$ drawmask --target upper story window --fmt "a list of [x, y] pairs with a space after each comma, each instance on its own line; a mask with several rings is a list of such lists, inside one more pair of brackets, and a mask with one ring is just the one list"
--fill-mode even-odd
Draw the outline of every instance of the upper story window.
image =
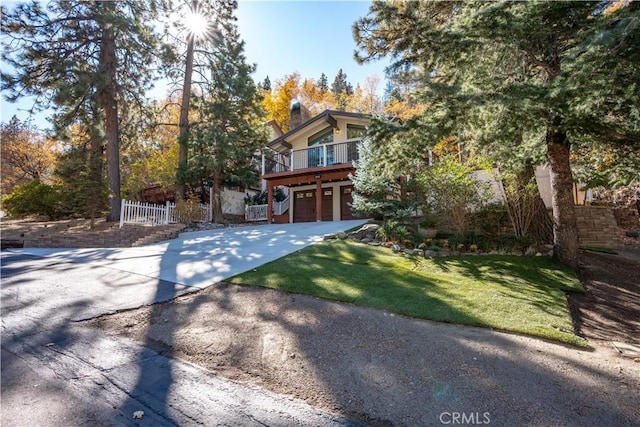
[[361, 138], [366, 134], [366, 127], [361, 125], [357, 125], [347, 124], [347, 140]]
[[308, 146], [314, 146], [322, 144], [332, 143], [334, 138], [333, 135], [333, 128], [328, 127], [316, 133], [309, 137], [308, 138]]

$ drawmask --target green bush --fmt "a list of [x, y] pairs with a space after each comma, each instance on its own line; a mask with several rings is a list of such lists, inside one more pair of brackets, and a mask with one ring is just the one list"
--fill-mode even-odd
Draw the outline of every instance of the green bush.
[[[264, 205], [268, 203], [268, 191], [262, 191], [252, 195], [247, 193], [244, 198], [245, 204], [250, 206], [257, 205]], [[283, 201], [287, 196], [283, 189], [280, 187], [276, 187], [274, 190], [274, 201], [279, 202]]]
[[26, 184], [15, 187], [12, 193], [2, 197], [2, 207], [11, 217], [22, 217], [28, 215], [44, 215], [53, 220], [60, 216], [61, 212], [60, 207], [62, 196], [56, 188], [46, 184], [42, 184], [37, 179]]
[[398, 242], [402, 242], [406, 240], [409, 236], [409, 232], [407, 227], [397, 221], [393, 220], [389, 220], [384, 223], [378, 230], [378, 236], [382, 241], [386, 242], [393, 241]]

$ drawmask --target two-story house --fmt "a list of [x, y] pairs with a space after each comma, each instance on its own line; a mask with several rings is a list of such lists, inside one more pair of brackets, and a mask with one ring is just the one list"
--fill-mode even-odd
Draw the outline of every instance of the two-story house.
[[[358, 159], [357, 143], [361, 140], [371, 119], [366, 115], [341, 111], [327, 110], [311, 118], [306, 108], [295, 101], [291, 108], [291, 122], [289, 131], [274, 138], [264, 151], [262, 165], [262, 178], [268, 193], [267, 222], [299, 222], [332, 221], [354, 219], [349, 205], [352, 200], [351, 194], [353, 186], [348, 176], [355, 173], [353, 162]], [[274, 213], [274, 189], [279, 186], [288, 189], [287, 207], [281, 208]]]

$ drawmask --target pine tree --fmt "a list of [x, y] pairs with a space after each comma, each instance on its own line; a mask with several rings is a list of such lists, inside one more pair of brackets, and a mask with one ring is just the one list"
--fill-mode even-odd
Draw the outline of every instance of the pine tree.
[[255, 69], [255, 65], [248, 64], [244, 55], [244, 43], [241, 39], [236, 26], [234, 12], [237, 7], [237, 2], [221, 1], [216, 4], [220, 32], [222, 36], [219, 42], [209, 45], [206, 66], [208, 70], [206, 82], [202, 84], [202, 94], [194, 97], [194, 103], [199, 119], [198, 123], [193, 125], [190, 142], [192, 157], [190, 169], [195, 182], [210, 182], [213, 195], [214, 222], [223, 222], [220, 193], [224, 184], [236, 184], [247, 185], [257, 182], [257, 162], [255, 152], [267, 142], [261, 123], [263, 117], [257, 88], [250, 75]]
[[[152, 64], [157, 63], [160, 37], [155, 33], [153, 22], [157, 15], [160, 1], [130, 2], [59, 0], [48, 3], [46, 7], [37, 2], [19, 4], [11, 13], [2, 7], [2, 31], [6, 36], [3, 46], [3, 59], [15, 69], [15, 74], [2, 72], [2, 89], [7, 91], [7, 100], [14, 101], [24, 95], [33, 95], [41, 108], [56, 106], [57, 112], [53, 119], [59, 131], [73, 124], [80, 124], [90, 129], [98, 122], [103, 130], [92, 137], [92, 152], [96, 155], [106, 146], [109, 209], [108, 220], [113, 221], [120, 219], [120, 160], [121, 120], [127, 115], [128, 103], [139, 100], [152, 81]], [[99, 168], [93, 167], [94, 174]], [[94, 180], [101, 181], [97, 175]]]
[[261, 82], [263, 83], [258, 85], [259, 88], [265, 91], [271, 91], [271, 82], [269, 78], [269, 76], [266, 76], [263, 82]]
[[[391, 68], [396, 75], [414, 82], [422, 101], [430, 105], [427, 110], [408, 123], [408, 127], [421, 130], [423, 148], [427, 148], [443, 136], [454, 135], [486, 152], [507, 154], [493, 160], [505, 162], [520, 155], [525, 164], [530, 153], [543, 153], [551, 169], [554, 230], [554, 254], [556, 259], [573, 267], [577, 265], [578, 243], [572, 191], [573, 183], [570, 160], [571, 148], [591, 138], [606, 138], [608, 145], [636, 145], [639, 133], [637, 115], [639, 110], [637, 93], [638, 69], [638, 5], [632, 3], [608, 15], [601, 9], [604, 3], [572, 2], [496, 2], [459, 4], [451, 2], [376, 2], [371, 7], [369, 15], [359, 20], [353, 29], [360, 50], [356, 57], [364, 62], [391, 54], [395, 60]], [[617, 72], [611, 73], [609, 67], [614, 67]]]
[[318, 87], [321, 92], [323, 94], [329, 90], [327, 77], [325, 73], [321, 73], [321, 75], [318, 81]]

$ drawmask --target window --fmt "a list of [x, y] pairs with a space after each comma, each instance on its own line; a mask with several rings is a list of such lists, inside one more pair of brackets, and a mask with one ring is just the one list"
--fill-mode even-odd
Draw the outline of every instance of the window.
[[308, 138], [308, 146], [313, 146], [321, 144], [325, 144], [333, 142], [333, 129], [330, 127], [328, 127], [313, 135]]
[[361, 125], [356, 125], [348, 124], [347, 127], [347, 140], [359, 138], [365, 137], [364, 136], [366, 132], [366, 127]]

